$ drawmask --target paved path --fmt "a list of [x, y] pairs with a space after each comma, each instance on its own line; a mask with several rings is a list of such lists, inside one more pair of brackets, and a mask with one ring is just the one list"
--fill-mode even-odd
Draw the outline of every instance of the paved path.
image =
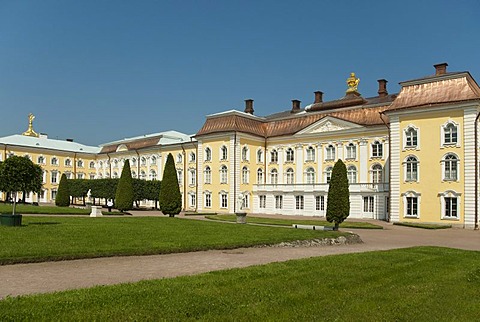
[[364, 243], [355, 245], [284, 248], [244, 248], [232, 250], [218, 250], [176, 254], [144, 256], [117, 257], [28, 264], [23, 264], [0, 266], [0, 298], [25, 294], [42, 293], [102, 285], [107, 285], [144, 280], [196, 274], [223, 269], [243, 267], [317, 256], [391, 249], [424, 245], [452, 247], [470, 250], [480, 250], [480, 231], [457, 229], [435, 230], [426, 230], [403, 227], [380, 222], [375, 223], [384, 225], [385, 230], [355, 230], [361, 237]]

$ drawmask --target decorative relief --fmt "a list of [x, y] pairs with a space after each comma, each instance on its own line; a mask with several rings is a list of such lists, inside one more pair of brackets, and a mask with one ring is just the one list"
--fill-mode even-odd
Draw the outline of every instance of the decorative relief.
[[347, 129], [347, 128], [331, 122], [332, 121], [328, 121], [315, 129], [313, 129], [311, 133], [319, 133], [326, 132], [337, 131]]

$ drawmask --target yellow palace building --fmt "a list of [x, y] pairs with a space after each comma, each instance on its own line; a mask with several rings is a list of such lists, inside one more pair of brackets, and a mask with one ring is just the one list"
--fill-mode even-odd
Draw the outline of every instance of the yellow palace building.
[[252, 213], [315, 216], [325, 216], [329, 181], [335, 160], [342, 159], [346, 165], [350, 188], [350, 218], [368, 218], [402, 222], [445, 223], [472, 229], [478, 225], [478, 178], [477, 123], [480, 110], [480, 88], [468, 72], [447, 72], [447, 63], [435, 65], [435, 75], [399, 83], [401, 87], [399, 94], [388, 94], [385, 79], [378, 80], [378, 94], [373, 97], [363, 97], [359, 91], [359, 80], [353, 72], [347, 80], [347, 89], [344, 97], [333, 101], [323, 101], [322, 92], [314, 92], [314, 103], [301, 107], [301, 101], [293, 100], [291, 109], [266, 116], [255, 116], [253, 100], [246, 100], [244, 111], [232, 110], [207, 116], [204, 124], [194, 136], [172, 131], [161, 132], [107, 143], [97, 147], [86, 146], [70, 141], [51, 140], [44, 135], [37, 135], [33, 130], [31, 116], [28, 130], [22, 135], [14, 135], [0, 138], [0, 161], [11, 155], [27, 155], [44, 168], [44, 193], [27, 196], [30, 201], [53, 202], [61, 173], [78, 178], [96, 178], [119, 177], [125, 160], [130, 160], [133, 177], [149, 180], [161, 180], [167, 155], [172, 152], [175, 160], [185, 210], [203, 212], [232, 213], [238, 210], [238, 199], [243, 200], [243, 210]]

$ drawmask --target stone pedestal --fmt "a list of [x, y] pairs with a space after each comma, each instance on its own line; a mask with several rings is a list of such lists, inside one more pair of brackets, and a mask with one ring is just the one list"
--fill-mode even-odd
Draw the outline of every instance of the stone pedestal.
[[86, 202], [86, 209], [91, 209], [92, 205], [92, 203], [90, 202]]
[[90, 217], [99, 217], [103, 216], [102, 212], [101, 211], [102, 207], [100, 206], [92, 206], [91, 209]]
[[247, 213], [245, 212], [238, 212], [234, 213], [236, 214], [236, 223], [241, 224], [246, 224], [246, 219]]

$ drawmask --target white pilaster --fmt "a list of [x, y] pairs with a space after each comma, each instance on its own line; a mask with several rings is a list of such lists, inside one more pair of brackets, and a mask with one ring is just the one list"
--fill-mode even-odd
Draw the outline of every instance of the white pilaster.
[[368, 181], [368, 176], [369, 172], [368, 165], [368, 142], [365, 140], [361, 140], [359, 144], [359, 158], [360, 162], [359, 173], [359, 177], [360, 183], [367, 183]]
[[463, 174], [464, 182], [464, 219], [466, 228], [473, 228], [475, 224], [475, 140], [474, 142], [475, 120], [477, 112], [477, 107], [473, 107], [464, 109], [464, 126], [463, 133], [464, 155], [464, 176]]
[[390, 176], [391, 180], [390, 185], [390, 218], [392, 222], [398, 222], [400, 217], [400, 168], [401, 170], [400, 153], [401, 148], [400, 146], [401, 142], [400, 137], [401, 134], [399, 118], [398, 116], [391, 116], [390, 119], [390, 135], [392, 143], [390, 147], [391, 154], [390, 167]]
[[296, 175], [296, 183], [304, 183], [303, 177], [303, 147], [300, 143], [299, 145], [295, 146], [295, 153], [296, 171], [295, 169]]

